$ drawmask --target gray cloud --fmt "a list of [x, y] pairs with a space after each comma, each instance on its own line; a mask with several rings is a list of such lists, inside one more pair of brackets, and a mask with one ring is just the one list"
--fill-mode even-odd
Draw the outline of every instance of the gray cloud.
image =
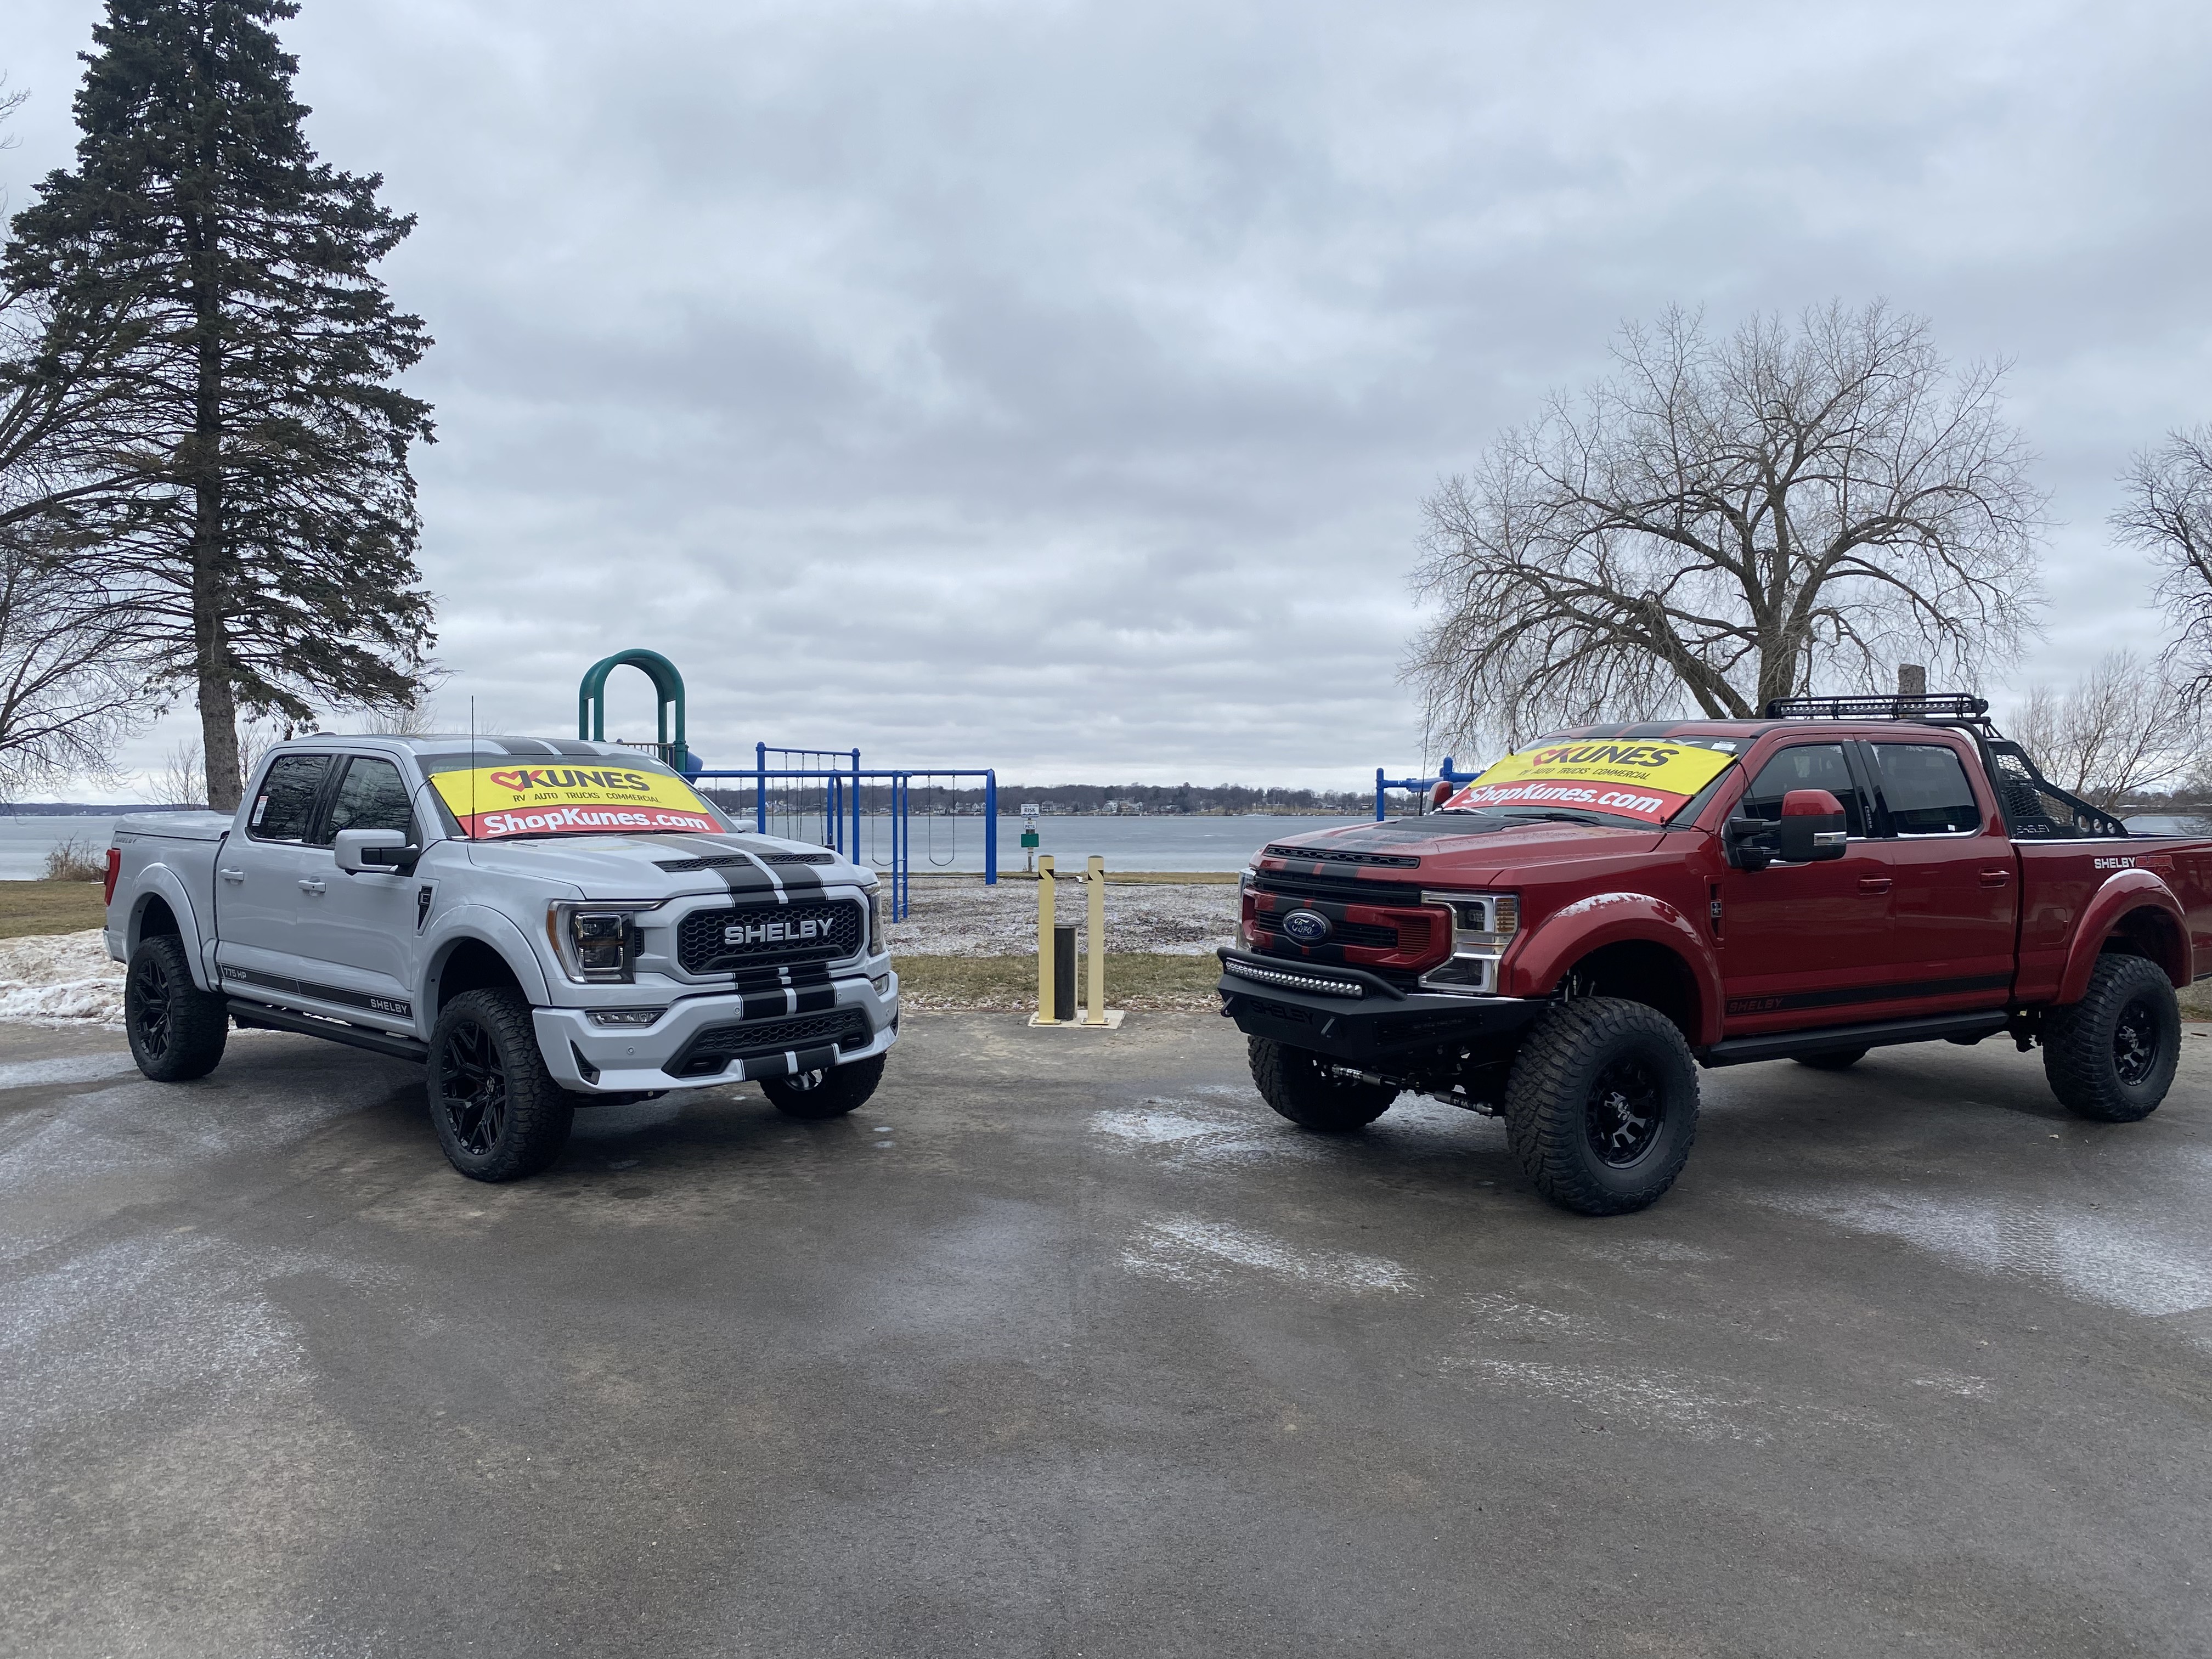
[[[422, 221], [388, 275], [440, 339], [414, 386], [438, 403], [441, 443], [421, 456], [428, 576], [442, 598], [447, 710], [561, 732], [586, 663], [629, 643], [665, 650], [692, 682], [697, 746], [731, 759], [757, 738], [860, 745], [884, 760], [990, 763], [1024, 776], [1340, 782], [1419, 759], [1419, 714], [1395, 682], [1421, 495], [1554, 387], [1600, 373], [1616, 324], [1681, 301], [1715, 317], [1878, 295], [1931, 317], [1954, 356], [2013, 358], [2014, 404], [2053, 492], [2051, 650], [2021, 673], [2066, 677], [2112, 643], [2156, 632], [2141, 567], [2101, 532], [2126, 453], [2208, 409], [2207, 13], [2197, 4], [1748, 6], [803, 4], [310, 3], [291, 29], [316, 143], [339, 166], [386, 173], [388, 198]], [[36, 96], [1, 167], [15, 200], [68, 149], [67, 106], [94, 6], [19, 0], [4, 68]]]

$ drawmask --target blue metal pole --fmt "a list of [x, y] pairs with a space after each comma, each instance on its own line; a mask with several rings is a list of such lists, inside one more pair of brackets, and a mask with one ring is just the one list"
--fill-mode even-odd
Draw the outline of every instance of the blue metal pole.
[[997, 881], [997, 804], [995, 771], [994, 768], [985, 771], [984, 805], [985, 832], [984, 860], [985, 882], [987, 885], [995, 885]]
[[1379, 823], [1386, 820], [1384, 770], [1378, 766], [1376, 774], [1375, 797], [1375, 820]]
[[852, 750], [853, 780], [852, 817], [853, 845], [852, 856], [855, 863], [859, 861], [861, 839], [860, 752], [857, 747]]
[[900, 920], [910, 913], [911, 836], [911, 775], [902, 774], [894, 781], [898, 797], [898, 809], [895, 821], [895, 863], [894, 881]]
[[763, 743], [757, 743], [757, 780], [756, 806], [757, 832], [764, 836], [767, 829], [765, 797], [766, 775], [765, 758], [766, 746]]

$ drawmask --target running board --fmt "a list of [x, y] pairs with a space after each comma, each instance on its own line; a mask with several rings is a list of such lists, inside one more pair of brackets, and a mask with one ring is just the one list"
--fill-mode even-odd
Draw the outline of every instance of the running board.
[[428, 1046], [416, 1039], [234, 998], [228, 999], [228, 1012], [242, 1028], [275, 1030], [312, 1036], [392, 1056], [426, 1063], [429, 1052]]
[[1701, 1065], [1710, 1067], [1796, 1057], [1799, 1055], [1940, 1040], [1970, 1044], [2007, 1030], [2009, 1018], [2004, 1011], [1989, 1011], [1736, 1037], [1714, 1044], [1699, 1056]]

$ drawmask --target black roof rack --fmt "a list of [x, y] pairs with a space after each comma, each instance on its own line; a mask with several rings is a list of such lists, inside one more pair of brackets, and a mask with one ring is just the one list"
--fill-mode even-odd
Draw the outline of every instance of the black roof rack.
[[1844, 720], [1865, 719], [1911, 720], [1930, 718], [1978, 720], [1986, 718], [1990, 707], [1986, 699], [1966, 693], [1933, 693], [1911, 696], [1802, 696], [1772, 699], [1765, 705], [1765, 717], [1771, 720], [1796, 718]]

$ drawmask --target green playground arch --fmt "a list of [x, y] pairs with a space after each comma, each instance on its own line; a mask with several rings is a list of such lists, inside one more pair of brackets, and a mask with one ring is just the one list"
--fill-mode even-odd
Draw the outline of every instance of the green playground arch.
[[662, 759], [679, 771], [690, 771], [694, 763], [687, 748], [685, 727], [685, 688], [676, 665], [662, 654], [647, 648], [631, 648], [609, 655], [593, 665], [581, 678], [579, 694], [579, 738], [605, 742], [605, 694], [607, 679], [615, 668], [632, 666], [645, 673], [653, 684], [658, 699], [657, 749]]

